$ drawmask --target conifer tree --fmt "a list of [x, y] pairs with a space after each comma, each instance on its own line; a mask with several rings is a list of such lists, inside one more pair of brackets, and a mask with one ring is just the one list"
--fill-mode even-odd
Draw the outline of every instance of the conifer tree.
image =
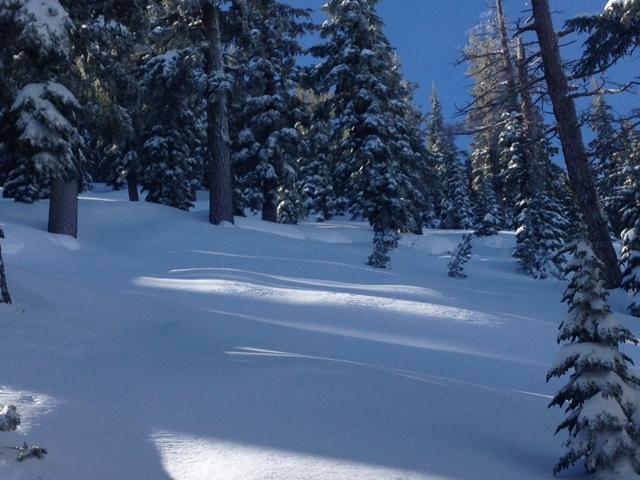
[[532, 189], [530, 173], [530, 164], [532, 159], [527, 157], [525, 150], [527, 139], [521, 117], [517, 112], [505, 113], [502, 117], [504, 124], [500, 134], [498, 143], [501, 169], [501, 180], [503, 195], [502, 201], [503, 207], [503, 219], [508, 227], [515, 227], [517, 218], [522, 214], [521, 210], [530, 198], [532, 194]]
[[620, 171], [622, 167], [618, 162], [619, 155], [616, 154], [622, 150], [619, 132], [615, 131], [613, 114], [603, 95], [599, 94], [593, 100], [592, 112], [589, 116], [590, 125], [596, 137], [588, 144], [592, 152], [592, 166], [599, 195], [604, 210], [610, 223], [612, 230], [616, 236], [621, 232], [620, 205], [616, 202], [618, 190], [620, 186]]
[[331, 174], [333, 162], [329, 140], [330, 136], [330, 121], [328, 113], [319, 100], [311, 103], [310, 108], [316, 110], [310, 117], [311, 121], [306, 133], [308, 148], [307, 154], [301, 157], [299, 171], [300, 171], [298, 187], [306, 213], [312, 221], [322, 222], [333, 217], [335, 210], [335, 195], [333, 187], [333, 179]]
[[189, 209], [193, 205], [195, 188], [198, 184], [199, 168], [203, 163], [198, 159], [204, 139], [198, 126], [197, 117], [202, 114], [203, 106], [201, 100], [204, 90], [203, 74], [199, 66], [197, 51], [188, 49], [172, 50], [151, 57], [141, 67], [144, 90], [144, 109], [145, 115], [141, 132], [144, 140], [140, 157], [141, 181], [143, 189], [147, 191], [147, 201], [163, 204], [185, 210]]
[[431, 154], [433, 155], [441, 187], [440, 194], [440, 215], [442, 220], [441, 227], [448, 229], [468, 229], [473, 227], [473, 216], [470, 205], [470, 194], [464, 167], [459, 159], [458, 152], [450, 133], [445, 127], [441, 104], [434, 88], [432, 95], [432, 108], [429, 121], [428, 140]]
[[87, 112], [84, 124], [87, 134], [87, 145], [88, 169], [95, 181], [104, 182], [116, 189], [128, 186], [130, 200], [138, 200], [137, 158], [140, 146], [137, 140], [141, 136], [137, 128], [141, 90], [136, 74], [136, 62], [139, 54], [147, 45], [147, 33], [146, 2], [139, 0], [109, 0], [98, 2], [71, 2], [69, 6], [70, 14], [81, 27], [74, 30], [73, 38], [75, 54], [74, 62], [78, 67], [78, 74], [82, 87], [78, 97]]
[[42, 0], [38, 2], [15, 0], [4, 5], [0, 10], [0, 22], [12, 37], [4, 39], [6, 48], [2, 48], [2, 64], [9, 68], [12, 103], [9, 113], [3, 117], [2, 138], [6, 144], [2, 170], [6, 188], [3, 193], [20, 201], [32, 202], [49, 194], [50, 201], [48, 230], [53, 233], [77, 235], [77, 194], [84, 164], [83, 141], [77, 127], [80, 104], [62, 82], [68, 82], [73, 52], [72, 31], [76, 28], [67, 10], [56, 0]]
[[553, 377], [561, 377], [570, 372], [569, 382], [555, 395], [549, 406], [567, 406], [568, 415], [558, 427], [557, 432], [566, 429], [570, 436], [565, 444], [567, 450], [553, 470], [558, 473], [584, 458], [587, 472], [602, 475], [613, 473], [632, 473], [638, 466], [637, 452], [638, 448], [637, 397], [640, 380], [629, 371], [631, 359], [618, 348], [623, 343], [637, 343], [637, 338], [614, 318], [607, 303], [607, 294], [601, 278], [601, 263], [587, 242], [582, 240], [575, 243], [572, 250], [573, 258], [569, 265], [569, 271], [572, 276], [563, 298], [569, 307], [568, 317], [561, 324], [558, 342], [563, 344], [559, 355], [547, 375], [547, 381]]
[[633, 138], [629, 156], [623, 172], [625, 179], [620, 196], [623, 204], [621, 211], [622, 215], [621, 221], [624, 228], [621, 235], [622, 241], [621, 262], [623, 269], [623, 276], [622, 287], [631, 295], [632, 299], [629, 311], [632, 315], [640, 317], [640, 137], [636, 134]]
[[295, 58], [303, 51], [299, 41], [300, 37], [312, 27], [306, 10], [294, 8], [277, 0], [249, 0], [237, 15], [242, 15], [242, 32], [236, 58], [235, 91], [242, 91], [241, 96], [232, 104], [233, 124], [233, 135], [231, 144], [234, 173], [251, 210], [261, 210], [263, 221], [296, 223], [298, 212], [292, 206], [300, 203], [299, 195], [295, 186], [295, 167], [297, 159], [303, 154], [306, 148], [302, 134], [297, 128], [298, 122], [304, 122], [305, 110], [300, 98], [295, 94], [299, 73]]
[[321, 35], [325, 43], [312, 49], [313, 54], [322, 59], [313, 72], [316, 86], [321, 93], [333, 92], [327, 101], [335, 116], [331, 138], [334, 158], [339, 159], [335, 170], [337, 195], [349, 198], [352, 215], [365, 217], [374, 229], [374, 251], [369, 260], [369, 264], [378, 267], [385, 267], [389, 260], [388, 252], [398, 244], [399, 232], [416, 229], [421, 222], [416, 217], [416, 203], [412, 199], [420, 197], [421, 191], [413, 182], [418, 155], [405, 153], [413, 146], [411, 130], [415, 126], [406, 118], [407, 88], [400, 75], [398, 61], [382, 29], [382, 23], [375, 10], [377, 0], [330, 0], [324, 7], [329, 19], [322, 26]]
[[464, 272], [464, 265], [470, 260], [472, 252], [472, 246], [471, 242], [472, 238], [472, 234], [463, 235], [462, 241], [451, 254], [452, 258], [448, 266], [449, 270], [448, 275], [453, 278], [466, 278], [467, 276]]

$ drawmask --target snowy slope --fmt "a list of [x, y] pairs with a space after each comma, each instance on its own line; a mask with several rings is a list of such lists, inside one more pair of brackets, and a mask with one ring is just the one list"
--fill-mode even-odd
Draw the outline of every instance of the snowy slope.
[[[477, 242], [466, 281], [446, 277], [447, 253], [460, 239], [462, 232], [431, 231], [423, 237], [407, 236], [393, 256], [393, 270], [380, 272], [363, 265], [369, 252], [371, 233], [364, 224], [343, 221], [295, 226], [268, 225], [256, 219], [238, 219], [236, 226], [210, 226], [203, 205], [190, 214], [153, 204], [125, 202], [122, 193], [93, 191], [81, 198], [80, 241], [46, 234], [46, 202], [29, 206], [0, 200], [0, 214], [7, 238], [2, 244], [14, 305], [0, 308], [0, 328], [6, 334], [0, 350], [0, 403], [15, 402], [25, 419], [19, 434], [0, 433], [0, 446], [37, 441], [51, 450], [46, 460], [16, 464], [7, 449], [0, 456], [0, 479], [104, 480], [405, 479], [511, 480], [546, 479], [561, 452], [562, 438], [552, 437], [562, 412], [545, 408], [557, 384], [544, 384], [545, 371], [557, 352], [554, 338], [565, 308], [559, 302], [564, 282], [536, 281], [519, 274], [510, 256], [514, 236], [507, 233]], [[625, 303], [621, 295], [613, 303], [620, 311]]]

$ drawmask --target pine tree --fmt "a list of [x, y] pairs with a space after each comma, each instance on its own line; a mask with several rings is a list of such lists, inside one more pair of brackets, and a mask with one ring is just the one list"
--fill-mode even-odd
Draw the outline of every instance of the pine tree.
[[609, 473], [631, 473], [638, 468], [637, 452], [638, 448], [637, 397], [640, 380], [629, 371], [630, 358], [618, 349], [621, 343], [637, 343], [637, 338], [614, 318], [607, 303], [607, 294], [601, 278], [602, 265], [587, 242], [583, 240], [575, 243], [573, 247], [573, 259], [568, 266], [572, 277], [563, 299], [569, 307], [568, 317], [561, 324], [558, 342], [563, 344], [559, 355], [547, 375], [547, 381], [553, 377], [561, 377], [571, 371], [570, 380], [555, 396], [549, 406], [567, 406], [568, 415], [555, 432], [567, 429], [569, 437], [565, 444], [568, 450], [554, 468], [554, 473], [558, 473], [584, 458], [587, 472], [604, 476]]
[[6, 39], [1, 62], [11, 70], [9, 83], [13, 100], [9, 113], [3, 117], [2, 138], [6, 144], [5, 151], [8, 158], [3, 162], [5, 185], [4, 195], [14, 195], [16, 200], [31, 202], [47, 195], [47, 185], [51, 186], [48, 230], [53, 233], [77, 235], [77, 192], [83, 173], [84, 156], [82, 150], [84, 142], [77, 129], [77, 117], [81, 109], [74, 95], [62, 83], [68, 83], [73, 50], [72, 33], [74, 24], [67, 10], [56, 0], [27, 1], [17, 0], [6, 3], [0, 11], [0, 22], [12, 37]]
[[612, 230], [616, 236], [621, 232], [620, 205], [616, 202], [618, 190], [620, 186], [620, 171], [622, 166], [616, 160], [620, 157], [616, 154], [622, 149], [619, 133], [613, 128], [614, 120], [611, 108], [606, 102], [603, 94], [594, 97], [592, 112], [589, 118], [591, 128], [596, 137], [590, 142], [589, 146], [593, 154], [592, 163], [596, 184], [603, 208], [609, 220]]
[[316, 99], [312, 96], [310, 101], [306, 102], [312, 111], [310, 117], [310, 124], [306, 129], [305, 135], [308, 151], [300, 159], [298, 187], [306, 214], [312, 221], [321, 222], [332, 218], [335, 212], [335, 195], [333, 187], [332, 169], [333, 161], [329, 140], [331, 131], [329, 114], [323, 106], [324, 102], [321, 98]]
[[623, 276], [622, 287], [631, 295], [632, 301], [628, 311], [633, 315], [640, 318], [640, 136], [634, 134], [630, 153], [623, 171], [625, 180], [622, 190], [621, 197], [623, 204], [621, 211], [622, 215], [621, 221], [624, 228], [621, 235], [622, 241], [621, 262], [623, 269]]
[[397, 58], [382, 30], [382, 23], [375, 10], [377, 0], [330, 0], [324, 8], [329, 18], [322, 26], [321, 35], [325, 43], [312, 49], [312, 53], [322, 59], [313, 72], [315, 87], [322, 93], [333, 93], [327, 101], [335, 116], [331, 138], [334, 159], [339, 159], [335, 172], [335, 185], [338, 195], [349, 198], [351, 214], [366, 218], [374, 229], [374, 252], [369, 259], [369, 264], [378, 267], [385, 267], [389, 260], [388, 252], [398, 244], [399, 232], [417, 229], [422, 220], [416, 218], [417, 211], [415, 199], [421, 194], [420, 189], [412, 181], [417, 170], [415, 162], [420, 156], [411, 151], [414, 125], [406, 118], [407, 88], [400, 73]]
[[470, 260], [472, 252], [472, 246], [471, 242], [472, 238], [472, 234], [467, 234], [463, 236], [462, 241], [451, 254], [452, 258], [448, 266], [449, 270], [448, 275], [453, 278], [466, 278], [467, 276], [464, 272], [464, 265]]
[[110, 0], [97, 2], [73, 2], [69, 3], [70, 15], [83, 26], [74, 30], [73, 39], [76, 54], [74, 62], [78, 67], [79, 78], [83, 87], [79, 97], [87, 112], [84, 124], [87, 131], [87, 153], [90, 173], [95, 181], [104, 182], [116, 189], [128, 186], [130, 200], [138, 200], [137, 179], [137, 158], [140, 148], [137, 120], [142, 92], [136, 74], [136, 62], [140, 51], [147, 47], [147, 31], [146, 2], [139, 0]]
[[297, 211], [288, 207], [300, 203], [292, 174], [295, 169], [296, 161], [307, 148], [296, 124], [305, 120], [304, 106], [295, 93], [299, 75], [296, 58], [302, 51], [299, 41], [300, 37], [311, 28], [307, 10], [293, 8], [277, 0], [247, 0], [245, 9], [241, 9], [243, 27], [236, 54], [235, 91], [243, 92], [232, 105], [232, 158], [235, 177], [248, 202], [245, 206], [255, 210], [262, 210], [262, 220], [274, 222], [281, 220], [288, 223], [297, 222]]
[[504, 220], [507, 227], [514, 227], [516, 218], [521, 214], [520, 210], [532, 193], [527, 161], [525, 150], [526, 146], [526, 139], [521, 117], [516, 112], [504, 113], [502, 118], [504, 125], [500, 133], [498, 146], [501, 169], [501, 183], [503, 187], [503, 196], [502, 200]]
[[148, 192], [146, 200], [186, 210], [193, 205], [195, 188], [198, 183], [198, 168], [203, 163], [198, 159], [203, 141], [197, 120], [202, 111], [203, 77], [196, 51], [192, 49], [169, 50], [168, 52], [150, 57], [141, 68], [144, 88], [144, 104], [145, 118], [142, 129], [144, 141], [140, 157], [141, 181], [144, 190]]
[[458, 153], [450, 133], [445, 126], [440, 102], [434, 87], [432, 98], [432, 108], [429, 121], [428, 140], [431, 154], [435, 157], [436, 168], [441, 187], [440, 194], [440, 215], [442, 220], [441, 227], [447, 229], [468, 229], [473, 227], [473, 216], [470, 205], [470, 195], [464, 167], [460, 161]]
[[471, 162], [472, 176], [471, 182], [475, 198], [474, 206], [475, 222], [475, 234], [478, 236], [489, 236], [497, 234], [501, 226], [501, 215], [497, 202], [493, 184], [493, 178], [490, 172], [489, 149], [480, 143], [474, 143], [472, 146], [473, 150], [470, 158]]

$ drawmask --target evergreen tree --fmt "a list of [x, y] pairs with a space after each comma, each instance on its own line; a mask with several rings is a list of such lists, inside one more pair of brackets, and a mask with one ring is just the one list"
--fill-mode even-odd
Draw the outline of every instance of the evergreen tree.
[[448, 275], [453, 278], [466, 278], [467, 276], [464, 272], [464, 265], [470, 260], [472, 252], [472, 246], [471, 242], [472, 238], [472, 234], [467, 234], [463, 236], [462, 241], [451, 254], [452, 258], [448, 266], [449, 270]]
[[335, 170], [337, 195], [349, 198], [352, 215], [365, 217], [374, 229], [374, 252], [369, 259], [369, 264], [378, 267], [385, 267], [389, 260], [388, 252], [397, 245], [400, 231], [416, 230], [422, 221], [416, 217], [417, 209], [415, 199], [422, 197], [420, 188], [413, 183], [418, 155], [411, 151], [414, 125], [406, 118], [407, 89], [400, 73], [397, 59], [382, 29], [382, 23], [375, 10], [377, 0], [330, 0], [324, 8], [329, 18], [322, 26], [321, 35], [325, 43], [312, 49], [313, 54], [322, 59], [314, 71], [315, 84], [320, 92], [333, 92], [327, 101], [335, 116], [331, 137], [334, 158], [340, 160]]
[[530, 170], [532, 159], [525, 151], [527, 140], [521, 116], [517, 112], [504, 113], [502, 118], [504, 125], [501, 131], [498, 144], [501, 169], [501, 183], [503, 187], [503, 196], [502, 200], [504, 220], [508, 227], [516, 227], [516, 219], [521, 215], [521, 211], [526, 205], [532, 194]]
[[11, 90], [12, 104], [8, 114], [3, 115], [2, 140], [5, 144], [5, 157], [2, 166], [5, 189], [2, 195], [11, 196], [20, 201], [32, 202], [47, 195], [47, 186], [51, 185], [48, 230], [53, 233], [77, 235], [77, 196], [79, 183], [83, 175], [84, 157], [82, 149], [84, 142], [77, 128], [77, 117], [81, 109], [75, 97], [63, 84], [70, 84], [73, 53], [72, 32], [75, 26], [67, 10], [56, 0], [42, 0], [38, 2], [23, 0], [13, 0], [4, 4], [0, 11], [0, 21], [11, 37], [4, 39], [7, 47], [2, 49], [2, 64], [10, 69], [8, 85]]
[[203, 73], [199, 66], [198, 52], [192, 49], [170, 50], [150, 58], [141, 66], [144, 89], [144, 110], [145, 114], [142, 133], [144, 140], [140, 158], [142, 188], [148, 192], [146, 200], [186, 210], [193, 205], [195, 189], [198, 185], [198, 171], [202, 164], [198, 157], [204, 140], [197, 119], [202, 113], [203, 104], [201, 100], [204, 89]]
[[592, 161], [592, 166], [600, 199], [613, 231], [616, 236], [621, 232], [620, 205], [616, 202], [618, 190], [620, 186], [620, 174], [621, 166], [617, 160], [622, 147], [619, 134], [614, 127], [614, 120], [611, 108], [606, 102], [603, 94], [594, 97], [592, 112], [589, 117], [590, 126], [595, 135], [589, 146], [593, 154]]
[[501, 225], [501, 217], [499, 208], [497, 202], [493, 184], [493, 178], [490, 172], [489, 152], [489, 148], [479, 143], [472, 144], [471, 164], [472, 174], [471, 182], [473, 190], [475, 194], [474, 210], [475, 218], [475, 234], [478, 236], [489, 236], [497, 234]]
[[115, 189], [120, 189], [126, 184], [129, 188], [130, 200], [137, 200], [137, 159], [140, 148], [137, 120], [142, 92], [136, 76], [136, 64], [139, 54], [147, 45], [146, 2], [139, 0], [108, 0], [97, 2], [72, 2], [69, 7], [71, 15], [83, 26], [74, 30], [75, 59], [82, 88], [80, 99], [87, 112], [85, 125], [88, 139], [87, 151], [90, 172], [95, 180], [109, 184]]
[[297, 222], [298, 212], [293, 206], [300, 203], [295, 185], [295, 162], [307, 148], [297, 124], [304, 121], [304, 106], [295, 92], [299, 71], [296, 65], [296, 58], [302, 51], [299, 40], [311, 27], [307, 10], [294, 8], [276, 0], [247, 0], [245, 9], [241, 11], [243, 27], [236, 54], [235, 91], [242, 91], [241, 95], [232, 105], [233, 120], [232, 157], [235, 176], [251, 210], [262, 210], [262, 219], [269, 221]]
[[304, 209], [309, 217], [314, 221], [321, 222], [333, 217], [335, 210], [335, 196], [331, 171], [333, 162], [329, 140], [330, 134], [330, 121], [328, 113], [320, 101], [314, 101], [309, 107], [315, 110], [311, 118], [311, 122], [306, 132], [308, 148], [308, 153], [300, 158], [300, 178], [298, 186], [302, 199]]
[[621, 261], [623, 269], [623, 278], [622, 287], [633, 297], [629, 310], [632, 315], [640, 317], [640, 137], [636, 133], [633, 137], [631, 150], [624, 169], [625, 180], [621, 196], [623, 204], [621, 211], [622, 215], [622, 224], [624, 228], [622, 232], [622, 242]]
[[565, 342], [558, 357], [547, 375], [547, 380], [564, 375], [571, 371], [570, 380], [555, 396], [549, 406], [561, 406], [567, 404], [568, 417], [558, 426], [557, 432], [566, 429], [570, 435], [566, 443], [567, 452], [553, 469], [556, 474], [584, 458], [587, 472], [604, 476], [609, 473], [631, 473], [638, 468], [638, 452], [637, 396], [640, 380], [629, 371], [630, 358], [618, 349], [621, 343], [637, 343], [637, 338], [614, 318], [607, 303], [607, 293], [600, 278], [602, 265], [587, 242], [583, 240], [575, 243], [573, 247], [573, 259], [568, 266], [572, 277], [563, 299], [569, 307], [568, 317], [561, 323], [558, 343]]
[[473, 216], [470, 205], [470, 197], [465, 170], [459, 159], [458, 153], [450, 133], [445, 126], [440, 102], [434, 88], [432, 96], [432, 107], [429, 124], [428, 135], [428, 140], [431, 154], [435, 157], [436, 168], [441, 187], [440, 194], [440, 215], [442, 220], [441, 227], [448, 229], [468, 229], [473, 227]]

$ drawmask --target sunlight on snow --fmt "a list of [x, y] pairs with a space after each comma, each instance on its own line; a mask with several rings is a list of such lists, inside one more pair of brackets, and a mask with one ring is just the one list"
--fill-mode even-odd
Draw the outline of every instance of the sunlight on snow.
[[236, 296], [280, 304], [318, 306], [330, 305], [372, 309], [403, 315], [408, 315], [461, 322], [487, 326], [498, 326], [504, 322], [499, 318], [488, 314], [465, 309], [425, 302], [421, 302], [350, 293], [305, 289], [299, 289], [259, 285], [245, 282], [216, 279], [182, 279], [139, 277], [132, 282], [137, 286], [215, 295]]
[[39, 425], [39, 419], [50, 413], [59, 402], [54, 398], [45, 394], [26, 391], [15, 390], [9, 387], [0, 385], [0, 406], [5, 405], [15, 405], [22, 420], [17, 432], [23, 434], [27, 434], [35, 426]]
[[336, 480], [445, 480], [442, 476], [406, 471], [311, 455], [306, 453], [286, 451], [213, 439], [204, 439], [181, 434], [160, 431], [151, 435], [151, 440], [159, 452], [163, 468], [172, 480], [209, 480], [217, 478], [223, 472], [226, 479], [233, 480], [262, 480], [266, 479], [293, 480], [313, 480], [321, 478]]

